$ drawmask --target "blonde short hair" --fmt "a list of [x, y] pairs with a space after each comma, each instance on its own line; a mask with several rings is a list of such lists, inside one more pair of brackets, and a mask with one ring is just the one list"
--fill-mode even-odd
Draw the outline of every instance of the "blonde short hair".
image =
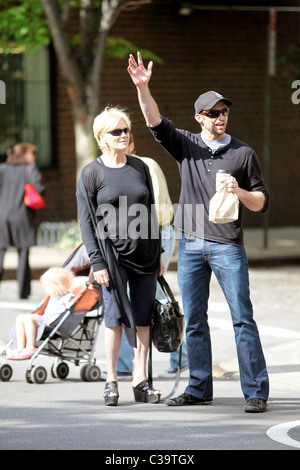
[[123, 119], [125, 123], [129, 130], [131, 129], [131, 122], [130, 118], [124, 108], [118, 107], [106, 107], [94, 120], [93, 126], [93, 130], [94, 136], [97, 142], [100, 149], [103, 150], [105, 143], [101, 141], [101, 137], [103, 137], [109, 130], [113, 130], [120, 120]]
[[73, 273], [63, 268], [58, 268], [54, 267], [49, 269], [41, 276], [40, 281], [41, 284], [44, 288], [47, 294], [54, 297], [59, 297], [66, 294], [70, 290], [72, 281], [73, 281], [74, 277]]

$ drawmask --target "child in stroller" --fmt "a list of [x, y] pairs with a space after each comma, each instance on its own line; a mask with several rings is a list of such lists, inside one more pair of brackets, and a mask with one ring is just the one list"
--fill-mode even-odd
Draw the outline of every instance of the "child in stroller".
[[17, 344], [17, 349], [8, 350], [6, 354], [7, 359], [18, 360], [30, 359], [37, 350], [35, 346], [36, 342], [42, 337], [45, 327], [49, 325], [59, 317], [68, 307], [75, 296], [71, 291], [74, 287], [72, 284], [74, 280], [74, 276], [72, 272], [60, 267], [60, 268], [53, 267], [47, 270], [40, 278], [40, 282], [49, 297], [49, 301], [43, 315], [40, 315], [35, 313], [18, 315], [16, 322], [11, 333], [11, 337], [15, 337]]
[[[72, 280], [70, 289], [72, 293], [70, 299], [60, 312], [52, 306], [51, 313], [58, 316], [53, 322], [53, 316], [47, 320], [51, 325], [47, 324], [45, 312], [51, 297], [47, 294], [35, 310], [31, 314], [23, 315], [23, 319], [35, 318], [38, 324], [33, 323], [33, 343], [29, 344], [29, 336], [26, 332], [27, 345], [23, 343], [18, 345], [18, 350], [11, 352], [10, 348], [17, 339], [16, 330], [16, 325], [13, 326], [10, 336], [10, 341], [0, 353], [0, 357], [5, 355], [8, 360], [23, 346], [31, 351], [25, 376], [28, 383], [44, 383], [47, 377], [47, 372], [44, 366], [34, 367], [33, 362], [41, 355], [51, 356], [56, 358], [51, 368], [51, 374], [53, 378], [65, 379], [70, 371], [67, 362], [74, 363], [75, 367], [83, 364], [80, 372], [81, 380], [86, 381], [96, 381], [100, 379], [101, 371], [96, 363], [95, 350], [97, 335], [103, 320], [103, 303], [101, 286], [94, 281], [90, 263], [84, 244], [80, 243], [71, 253], [59, 269], [63, 269], [63, 275]], [[0, 381], [9, 381], [13, 373], [11, 365], [6, 363], [0, 366]], [[27, 353], [14, 358], [19, 359], [28, 358]]]

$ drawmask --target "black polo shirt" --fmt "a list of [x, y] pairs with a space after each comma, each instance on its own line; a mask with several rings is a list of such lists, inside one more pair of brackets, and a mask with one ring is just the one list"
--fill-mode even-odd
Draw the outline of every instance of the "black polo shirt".
[[203, 141], [201, 137], [201, 133], [195, 134], [185, 130], [177, 129], [171, 121], [163, 116], [159, 125], [150, 129], [155, 138], [178, 163], [181, 179], [181, 189], [179, 203], [175, 217], [175, 226], [180, 230], [207, 240], [237, 245], [243, 245], [242, 217], [242, 204], [240, 203], [238, 220], [224, 224], [215, 224], [209, 221], [209, 203], [216, 191], [216, 174], [219, 169], [225, 170], [235, 177], [240, 187], [248, 191], [261, 191], [265, 197], [265, 204], [260, 212], [266, 212], [269, 202], [269, 196], [262, 175], [260, 163], [253, 149], [246, 144], [232, 137], [230, 143], [217, 151], [213, 154]]

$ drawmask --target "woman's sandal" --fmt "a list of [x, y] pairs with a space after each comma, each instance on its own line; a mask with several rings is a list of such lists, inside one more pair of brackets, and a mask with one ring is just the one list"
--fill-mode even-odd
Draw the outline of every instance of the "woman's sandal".
[[133, 387], [134, 396], [136, 402], [153, 403], [158, 403], [160, 400], [161, 392], [157, 390], [155, 390], [149, 382], [148, 380], [144, 380], [137, 385], [138, 386]]
[[106, 382], [104, 393], [103, 395], [105, 400], [105, 405], [108, 406], [116, 406], [118, 402], [119, 395], [117, 382], [115, 381], [109, 381], [111, 382]]

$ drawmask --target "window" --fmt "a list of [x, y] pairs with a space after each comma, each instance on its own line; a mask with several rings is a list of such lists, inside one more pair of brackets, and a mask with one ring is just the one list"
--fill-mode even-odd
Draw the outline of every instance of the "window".
[[37, 146], [37, 165], [41, 168], [48, 168], [53, 166], [52, 155], [52, 131], [50, 72], [50, 55], [49, 48], [44, 48], [34, 54], [30, 54], [20, 51], [8, 54], [0, 54], [0, 79], [5, 83], [6, 95], [6, 104], [0, 104], [0, 161], [5, 161], [7, 148], [14, 146], [18, 142], [25, 141], [30, 142]]

